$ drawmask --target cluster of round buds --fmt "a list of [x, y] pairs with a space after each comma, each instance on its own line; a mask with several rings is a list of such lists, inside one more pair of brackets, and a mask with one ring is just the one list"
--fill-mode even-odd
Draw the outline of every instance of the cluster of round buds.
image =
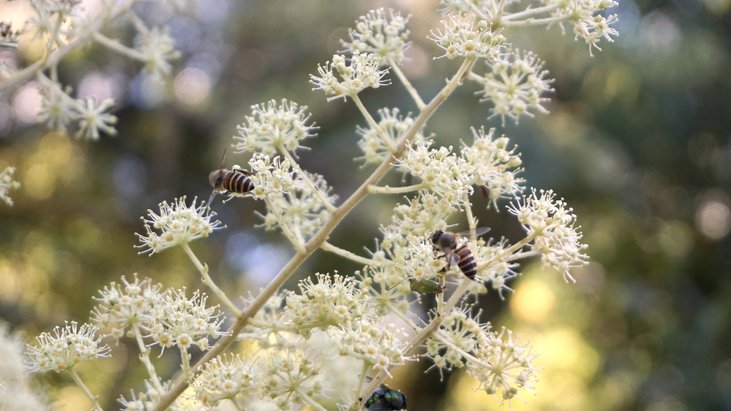
[[404, 52], [408, 45], [409, 31], [405, 28], [409, 17], [404, 17], [398, 12], [391, 9], [387, 10], [381, 8], [371, 11], [357, 20], [355, 28], [348, 29], [350, 41], [342, 41], [343, 45], [351, 54], [371, 53], [382, 58], [384, 63], [393, 64], [399, 64], [404, 56]]
[[223, 321], [221, 312], [217, 306], [206, 307], [207, 296], [196, 290], [190, 298], [186, 297], [186, 289], [168, 289], [158, 298], [150, 309], [148, 318], [142, 325], [151, 339], [163, 349], [174, 346], [182, 350], [188, 350], [191, 346], [195, 346], [204, 351], [209, 349], [209, 338], [219, 338], [222, 334], [220, 328]]
[[245, 121], [237, 127], [239, 135], [235, 136], [233, 147], [236, 153], [247, 152], [251, 153], [258, 152], [272, 156], [278, 152], [288, 151], [294, 153], [297, 149], [302, 147], [301, 142], [305, 139], [315, 136], [316, 127], [312, 124], [308, 124], [310, 116], [306, 106], [301, 106], [294, 102], [283, 99], [278, 104], [275, 100], [271, 100], [265, 104], [252, 105], [252, 114], [245, 117]]
[[[150, 411], [154, 409], [162, 396], [170, 389], [171, 381], [165, 381], [161, 384], [162, 392], [156, 388], [154, 383], [149, 380], [145, 380], [145, 391], [138, 393], [131, 391], [128, 399], [122, 395], [118, 400], [121, 406], [121, 411]], [[199, 401], [186, 391], [177, 398], [166, 410], [173, 411], [195, 411], [208, 409]]]
[[385, 250], [391, 250], [394, 255], [394, 249], [428, 237], [437, 230], [446, 230], [446, 221], [456, 211], [456, 207], [452, 204], [442, 200], [440, 196], [429, 191], [421, 190], [417, 196], [406, 200], [406, 203], [398, 204], [394, 207], [394, 213], [390, 224], [381, 228], [383, 238], [380, 245]]
[[230, 354], [217, 357], [206, 363], [203, 369], [194, 382], [193, 386], [197, 399], [207, 406], [216, 406], [220, 401], [228, 399], [235, 402], [254, 393], [257, 389], [261, 376], [259, 370], [252, 361], [245, 360], [237, 354]]
[[264, 200], [267, 205], [267, 211], [265, 215], [259, 214], [263, 221], [261, 225], [269, 231], [279, 227], [290, 241], [297, 246], [302, 246], [316, 233], [329, 218], [337, 197], [331, 194], [332, 190], [322, 176], [297, 169], [289, 160], [282, 160], [278, 157], [271, 158], [264, 154], [256, 153], [249, 162], [253, 174], [252, 179], [256, 188], [251, 192], [255, 198]]
[[469, 315], [469, 308], [463, 309], [455, 309], [443, 317], [440, 327], [426, 343], [427, 351], [425, 355], [431, 358], [441, 374], [446, 370], [463, 367], [467, 360], [467, 356], [478, 347], [478, 339], [481, 334], [489, 332], [490, 324], [481, 324]]
[[312, 397], [318, 395], [323, 388], [319, 380], [320, 371], [317, 363], [304, 352], [296, 350], [277, 355], [273, 355], [268, 360], [262, 361], [268, 367], [264, 370], [261, 385], [263, 392], [275, 401], [280, 409], [285, 410], [292, 409], [293, 405], [313, 404]]
[[58, 326], [54, 328], [53, 333], [44, 332], [36, 338], [36, 344], [27, 346], [26, 354], [29, 360], [28, 366], [31, 371], [36, 372], [54, 371], [59, 372], [70, 370], [73, 366], [82, 361], [110, 356], [110, 347], [101, 344], [102, 337], [97, 335], [98, 328], [89, 324], [83, 324], [79, 327], [77, 322], [66, 322], [63, 327]]
[[489, 70], [483, 77], [475, 74], [469, 77], [477, 82], [483, 87], [477, 93], [483, 96], [480, 101], [490, 101], [494, 105], [491, 117], [500, 116], [504, 123], [505, 117], [510, 117], [517, 122], [522, 115], [532, 117], [531, 109], [545, 114], [547, 111], [542, 104], [549, 99], [541, 96], [553, 90], [550, 85], [554, 80], [547, 78], [548, 72], [543, 69], [543, 62], [534, 53], [521, 51], [516, 49], [511, 49], [504, 53], [499, 54], [493, 61], [488, 63]]
[[489, 282], [492, 289], [497, 291], [501, 299], [504, 299], [503, 291], [513, 291], [506, 283], [519, 275], [515, 270], [518, 266], [517, 263], [507, 261], [504, 257], [496, 259], [496, 256], [504, 255], [505, 250], [509, 245], [507, 240], [503, 239], [497, 242], [493, 242], [492, 239], [486, 244], [480, 239], [476, 250], [473, 250], [476, 256], [477, 261], [489, 263], [484, 268], [480, 267], [480, 277], [487, 282]]
[[464, 171], [468, 169], [466, 160], [452, 152], [452, 147], [445, 147], [431, 148], [430, 143], [426, 142], [416, 146], [408, 151], [403, 159], [399, 162], [399, 166], [420, 179], [425, 189], [432, 191], [448, 203], [457, 205], [462, 204], [464, 198], [472, 192], [472, 177]]
[[580, 226], [576, 226], [576, 217], [572, 208], [568, 207], [562, 198], [557, 199], [555, 193], [551, 190], [545, 191], [532, 189], [530, 195], [523, 196], [521, 200], [510, 204], [506, 209], [516, 216], [528, 235], [535, 237], [532, 247], [541, 253], [543, 263], [562, 273], [565, 280], [575, 282], [575, 280], [569, 271], [573, 268], [582, 266], [587, 264], [588, 256], [582, 252], [588, 247], [581, 242], [582, 236]]
[[492, 204], [496, 205], [497, 200], [501, 198], [512, 198], [522, 192], [524, 179], [517, 176], [522, 171], [520, 153], [516, 153], [516, 147], [509, 148], [509, 139], [503, 135], [494, 139], [495, 129], [491, 129], [486, 133], [484, 127], [478, 129], [472, 129], [473, 135], [473, 145], [465, 146], [461, 149], [462, 156], [467, 162], [467, 173], [472, 176], [472, 184], [482, 187]]
[[98, 304], [92, 311], [91, 316], [93, 322], [109, 332], [111, 336], [118, 339], [123, 336], [129, 331], [140, 324], [149, 321], [149, 312], [155, 303], [162, 297], [161, 284], [155, 284], [148, 278], [140, 280], [135, 273], [132, 282], [123, 276], [120, 284], [113, 282], [101, 290], [99, 297], [93, 297]]
[[361, 290], [357, 288], [356, 283], [351, 277], [346, 277], [336, 274], [332, 276], [319, 273], [315, 275], [316, 281], [309, 277], [299, 283], [300, 293], [287, 295], [285, 311], [287, 319], [298, 332], [305, 334], [310, 330], [314, 328], [326, 329], [331, 326], [336, 326], [356, 321], [365, 316], [369, 310], [368, 296]]
[[458, 57], [482, 58], [492, 60], [498, 56], [505, 38], [500, 34], [492, 31], [488, 22], [484, 20], [476, 21], [475, 14], [451, 14], [441, 21], [443, 28], [432, 32], [429, 37], [444, 53], [437, 58], [445, 57], [451, 60]]
[[610, 42], [614, 42], [614, 37], [618, 36], [618, 31], [611, 26], [617, 22], [618, 18], [616, 14], [605, 15], [601, 14], [604, 10], [615, 7], [619, 4], [613, 0], [576, 0], [572, 1], [564, 2], [555, 1], [559, 7], [553, 12], [553, 15], [564, 15], [568, 16], [569, 21], [574, 24], [574, 33], [576, 39], [583, 39], [589, 46], [590, 55], [594, 48], [601, 50], [598, 44], [603, 39]]
[[318, 65], [318, 75], [310, 74], [310, 82], [314, 85], [313, 90], [322, 90], [328, 98], [328, 101], [339, 98], [353, 97], [366, 88], [376, 88], [390, 83], [382, 78], [389, 70], [379, 68], [381, 61], [380, 57], [371, 53], [358, 53], [349, 58], [343, 55], [335, 54], [331, 60], [322, 65]]
[[9, 206], [13, 205], [12, 198], [8, 195], [8, 191], [17, 189], [20, 187], [20, 183], [12, 179], [15, 171], [15, 167], [8, 166], [0, 174], [0, 199], [4, 202]]
[[367, 319], [362, 320], [343, 325], [339, 328], [331, 328], [328, 333], [336, 340], [339, 347], [340, 354], [363, 360], [369, 366], [376, 370], [387, 372], [391, 367], [402, 365], [408, 359], [404, 354], [408, 340], [407, 335], [393, 324], [389, 323], [385, 326], [378, 325]]
[[532, 389], [537, 378], [535, 374], [536, 368], [531, 364], [536, 355], [530, 354], [530, 347], [526, 345], [520, 345], [514, 341], [510, 330], [503, 328], [499, 333], [491, 331], [482, 334], [478, 346], [467, 361], [467, 373], [479, 381], [482, 388], [490, 395], [499, 395], [502, 400], [509, 400], [515, 397], [521, 390]]
[[195, 197], [189, 206], [186, 202], [186, 196], [178, 198], [171, 205], [166, 201], [159, 204], [159, 214], [149, 209], [147, 217], [142, 217], [147, 235], [136, 234], [141, 244], [134, 246], [141, 249], [140, 253], [154, 254], [176, 245], [185, 244], [197, 239], [206, 237], [217, 229], [222, 228], [223, 224], [214, 218], [216, 214], [202, 201], [199, 206]]
[[[356, 131], [362, 138], [357, 142], [364, 155], [359, 159], [363, 159], [366, 164], [373, 163], [378, 164], [389, 158], [396, 150], [396, 145], [406, 131], [410, 129], [414, 121], [410, 114], [403, 116], [398, 108], [383, 108], [378, 110], [378, 114], [380, 118], [375, 129], [372, 127], [365, 128], [358, 126]], [[424, 140], [424, 136], [419, 132], [409, 141], [413, 144], [421, 144]]]

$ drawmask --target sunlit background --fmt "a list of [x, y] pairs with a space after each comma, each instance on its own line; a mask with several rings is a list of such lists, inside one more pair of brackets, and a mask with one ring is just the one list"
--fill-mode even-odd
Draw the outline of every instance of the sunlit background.
[[[482, 303], [487, 319], [513, 329], [517, 339], [533, 345], [540, 378], [534, 393], [502, 406], [512, 410], [694, 410], [731, 409], [731, 114], [731, 0], [619, 0], [619, 39], [590, 58], [587, 47], [556, 27], [513, 33], [513, 43], [539, 53], [555, 80], [549, 115], [507, 124], [504, 130], [522, 150], [528, 185], [556, 190], [573, 206], [582, 224], [592, 263], [577, 274], [577, 285], [566, 285], [558, 274], [527, 263], [505, 302], [490, 293]], [[370, 170], [358, 168], [355, 125], [364, 123], [352, 105], [338, 101], [327, 103], [321, 93], [311, 92], [307, 75], [339, 49], [338, 41], [357, 17], [372, 7], [389, 6], [411, 13], [412, 46], [404, 70], [426, 97], [434, 94], [457, 63], [430, 59], [437, 51], [424, 37], [436, 24], [435, 1], [364, 1], [356, 2], [261, 0], [257, 1], [197, 0], [182, 14], [172, 17], [171, 33], [183, 54], [170, 81], [161, 84], [140, 74], [136, 64], [94, 47], [75, 52], [61, 66], [60, 77], [81, 95], [116, 98], [119, 135], [89, 144], [33, 125], [41, 100], [32, 82], [0, 96], [0, 169], [15, 164], [23, 188], [13, 193], [15, 207], [0, 206], [0, 317], [31, 336], [70, 319], [86, 322], [97, 289], [122, 275], [138, 272], [171, 286], [200, 287], [195, 269], [177, 248], [148, 259], [133, 249], [145, 210], [180, 195], [208, 197], [208, 171], [219, 167], [222, 154], [252, 104], [285, 97], [308, 106], [321, 130], [312, 151], [301, 153], [304, 168], [323, 174], [344, 198]], [[258, 203], [246, 198], [215, 206], [228, 228], [192, 246], [209, 264], [218, 282], [233, 295], [244, 295], [266, 284], [293, 253], [281, 236], [256, 229]], [[476, 382], [458, 370], [441, 382], [425, 361], [400, 368], [389, 385], [406, 393], [411, 410], [498, 410], [500, 402], [478, 390]], [[444, 145], [470, 138], [469, 126], [501, 126], [469, 90], [460, 90], [429, 126]], [[114, 400], [143, 380], [144, 371], [134, 362], [134, 348], [121, 347], [103, 364], [84, 365], [81, 373], [94, 373], [90, 388], [106, 399], [105, 410], [118, 408]], [[332, 242], [354, 251], [373, 244], [379, 224], [389, 221], [391, 198], [374, 198], [363, 203], [334, 234]], [[39, 381], [60, 410], [83, 409], [84, 395], [62, 376], [50, 375]], [[520, 228], [508, 212], [488, 212], [479, 198], [477, 216], [498, 236], [519, 239]], [[399, 106], [405, 111], [417, 109], [397, 84], [363, 94], [367, 107]], [[357, 266], [320, 252], [286, 286], [319, 270], [351, 273]], [[20, 57], [11, 49], [0, 49], [0, 59], [11, 64], [38, 57], [30, 39], [24, 39]], [[0, 2], [2, 19], [24, 20], [21, 2]], [[151, 0], [141, 15], [167, 22], [172, 11]], [[164, 375], [174, 372], [176, 358], [164, 356], [158, 360]], [[246, 159], [229, 151], [223, 164], [245, 163]]]

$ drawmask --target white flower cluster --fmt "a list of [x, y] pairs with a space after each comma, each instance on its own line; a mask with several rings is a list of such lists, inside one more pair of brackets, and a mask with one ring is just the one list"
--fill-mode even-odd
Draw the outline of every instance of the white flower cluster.
[[146, 218], [142, 217], [147, 235], [136, 234], [140, 242], [136, 247], [141, 249], [140, 253], [147, 253], [151, 255], [177, 245], [186, 244], [197, 239], [208, 237], [214, 230], [222, 228], [222, 223], [214, 218], [216, 214], [202, 201], [198, 206], [196, 197], [189, 206], [186, 202], [186, 196], [178, 198], [170, 205], [166, 200], [159, 204], [159, 213], [149, 210]]
[[437, 58], [445, 57], [451, 60], [457, 57], [485, 58], [489, 61], [498, 56], [505, 38], [500, 34], [492, 31], [488, 22], [484, 20], [477, 20], [474, 14], [451, 14], [441, 21], [443, 28], [432, 32], [429, 37], [445, 53]]
[[36, 339], [36, 343], [27, 347], [26, 354], [29, 360], [28, 365], [29, 369], [34, 372], [44, 372], [51, 371], [60, 372], [69, 370], [79, 362], [97, 358], [110, 357], [110, 347], [101, 344], [102, 337], [97, 335], [98, 327], [88, 324], [83, 324], [79, 327], [77, 322], [66, 322], [63, 327], [59, 326], [55, 327], [52, 333], [43, 332]]
[[[505, 250], [509, 245], [506, 239], [502, 239], [496, 242], [491, 239], [486, 244], [483, 239], [479, 239], [477, 248], [474, 255], [484, 268], [478, 266], [480, 278], [489, 283], [492, 289], [497, 291], [501, 299], [504, 299], [503, 291], [513, 291], [506, 283], [519, 275], [515, 270], [519, 264], [499, 257], [505, 254]], [[489, 261], [489, 265], [484, 263]]]
[[278, 152], [287, 151], [293, 153], [298, 149], [303, 147], [300, 142], [315, 135], [316, 126], [307, 123], [310, 117], [306, 106], [301, 106], [285, 99], [278, 103], [274, 99], [265, 104], [259, 104], [252, 106], [252, 115], [246, 116], [244, 122], [237, 127], [239, 135], [233, 137], [234, 141], [233, 147], [236, 153], [250, 152], [248, 153], [258, 152], [272, 156]]
[[[389, 157], [395, 152], [398, 141], [400, 141], [405, 132], [410, 129], [414, 121], [410, 114], [403, 116], [398, 108], [383, 108], [378, 110], [379, 121], [376, 128], [372, 127], [365, 128], [357, 125], [356, 131], [361, 137], [358, 144], [364, 155], [358, 159], [363, 159], [365, 164], [379, 164]], [[425, 138], [422, 133], [416, 133], [411, 142], [413, 144], [419, 144], [423, 142]]]
[[122, 284], [113, 282], [100, 291], [100, 297], [95, 298], [98, 304], [92, 311], [92, 321], [100, 326], [112, 336], [117, 339], [127, 334], [133, 336], [141, 330], [145, 332], [144, 338], [151, 340], [151, 344], [157, 344], [163, 349], [175, 346], [182, 350], [186, 350], [193, 345], [204, 351], [209, 348], [209, 338], [217, 338], [222, 335], [220, 328], [223, 321], [221, 312], [217, 306], [206, 307], [207, 295], [196, 290], [189, 298], [185, 289], [169, 289], [161, 290], [161, 284], [153, 284], [150, 279], [140, 279], [135, 275], [131, 282], [122, 276]]
[[523, 171], [521, 158], [515, 146], [509, 148], [509, 140], [504, 134], [494, 139], [495, 129], [490, 129], [486, 134], [483, 126], [479, 129], [472, 129], [473, 135], [473, 144], [462, 148], [461, 152], [468, 165], [468, 172], [472, 177], [471, 184], [482, 187], [483, 192], [496, 208], [497, 200], [503, 198], [513, 198], [522, 192], [525, 179], [517, 176]]
[[399, 167], [405, 168], [412, 175], [420, 179], [425, 188], [436, 194], [450, 204], [463, 204], [463, 199], [473, 191], [471, 184], [471, 176], [464, 172], [468, 166], [465, 159], [455, 154], [450, 147], [441, 146], [432, 148], [430, 142], [425, 142], [409, 150], [404, 159], [400, 160]]
[[262, 374], [253, 361], [243, 358], [237, 354], [230, 354], [217, 357], [207, 363], [196, 379], [193, 387], [196, 393], [196, 398], [206, 405], [213, 406], [220, 401], [227, 399], [237, 401], [241, 399], [236, 397], [249, 397], [256, 392]]
[[532, 248], [541, 253], [542, 262], [562, 273], [565, 281], [576, 282], [569, 270], [587, 264], [588, 256], [582, 252], [588, 247], [581, 242], [582, 236], [580, 226], [576, 226], [576, 216], [571, 208], [567, 206], [563, 199], [556, 199], [556, 194], [551, 190], [532, 190], [530, 195], [523, 196], [521, 200], [510, 204], [507, 209], [517, 217], [527, 234], [535, 238]]
[[8, 194], [10, 190], [14, 190], [20, 188], [20, 183], [12, 179], [15, 172], [16, 168], [8, 165], [0, 174], [0, 199], [4, 202], [9, 206], [13, 206], [13, 200]]
[[434, 366], [441, 371], [466, 367], [467, 373], [479, 381], [483, 389], [489, 394], [494, 395], [499, 392], [503, 400], [509, 400], [515, 397], [521, 390], [532, 389], [532, 383], [536, 380], [535, 369], [532, 363], [535, 356], [530, 354], [528, 348], [514, 342], [510, 331], [503, 328], [499, 333], [492, 330], [489, 323], [481, 323], [469, 315], [469, 309], [455, 309], [443, 318], [440, 328], [426, 343], [427, 351], [426, 355], [434, 361]]
[[322, 65], [318, 65], [318, 75], [310, 74], [310, 82], [314, 85], [313, 90], [322, 90], [328, 98], [328, 101], [340, 98], [354, 97], [363, 90], [367, 88], [377, 88], [391, 83], [383, 78], [388, 70], [379, 68], [382, 60], [379, 56], [371, 53], [354, 53], [350, 58], [339, 54], [334, 55], [331, 60]]
[[404, 17], [397, 11], [390, 9], [386, 10], [381, 8], [371, 11], [356, 20], [356, 26], [348, 31], [350, 41], [342, 41], [344, 47], [352, 54], [371, 53], [383, 59], [383, 64], [398, 64], [404, 59], [404, 52], [408, 46], [409, 31], [406, 27], [409, 17]]
[[[170, 381], [162, 382], [160, 389], [156, 388], [154, 384], [149, 380], [145, 380], [145, 391], [138, 393], [131, 391], [129, 398], [122, 396], [118, 401], [123, 411], [146, 411], [153, 410], [163, 394], [169, 390], [171, 384]], [[171, 406], [165, 409], [171, 411], [203, 411], [209, 409], [186, 392], [181, 395]]]
[[491, 101], [494, 106], [492, 110], [492, 116], [500, 116], [504, 121], [506, 116], [512, 118], [517, 122], [521, 115], [532, 117], [531, 109], [543, 113], [548, 113], [542, 103], [549, 100], [542, 94], [552, 91], [551, 84], [552, 80], [546, 78], [548, 72], [543, 69], [543, 63], [534, 53], [521, 51], [516, 49], [510, 49], [506, 52], [501, 54], [488, 64], [489, 71], [483, 76], [474, 74], [470, 77], [483, 87], [477, 92], [482, 96], [481, 101]]
[[147, 278], [140, 280], [135, 273], [132, 282], [122, 276], [121, 284], [113, 282], [102, 289], [99, 296], [93, 299], [98, 303], [92, 311], [91, 316], [92, 321], [115, 338], [118, 339], [133, 331], [133, 327], [149, 324], [150, 320], [149, 314], [154, 304], [161, 300], [161, 284], [154, 284], [151, 279]]
[[269, 231], [279, 227], [288, 239], [296, 246], [302, 246], [312, 237], [329, 218], [335, 201], [337, 197], [331, 194], [332, 190], [322, 176], [304, 171], [287, 159], [283, 160], [278, 156], [272, 158], [265, 154], [255, 153], [249, 162], [255, 187], [251, 193], [255, 198], [264, 200], [267, 205], [267, 213], [259, 216], [263, 219], [262, 226]]
[[340, 328], [332, 328], [329, 334], [336, 340], [340, 350], [340, 354], [363, 360], [365, 364], [377, 371], [387, 372], [391, 367], [403, 365], [407, 359], [404, 353], [408, 339], [406, 334], [391, 323], [384, 325], [375, 323], [371, 320], [363, 319], [341, 325]]
[[507, 28], [543, 25], [549, 26], [553, 24], [562, 25], [563, 21], [573, 25], [573, 30], [576, 39], [582, 39], [590, 46], [590, 54], [594, 48], [601, 50], [598, 44], [602, 38], [611, 43], [619, 33], [611, 26], [617, 22], [617, 14], [604, 15], [604, 11], [617, 6], [617, 2], [613, 0], [549, 0], [541, 1], [539, 8], [534, 1], [519, 0], [507, 2], [499, 0], [441, 0], [445, 14], [462, 13], [474, 13], [480, 18], [494, 26]]

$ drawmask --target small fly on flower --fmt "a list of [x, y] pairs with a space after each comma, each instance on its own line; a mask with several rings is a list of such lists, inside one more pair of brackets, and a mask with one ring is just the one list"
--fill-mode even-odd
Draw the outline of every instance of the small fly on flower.
[[406, 395], [399, 391], [391, 389], [384, 384], [381, 384], [378, 389], [375, 390], [364, 403], [365, 408], [369, 411], [380, 411], [399, 410], [406, 409], [407, 405], [407, 399]]
[[[431, 237], [431, 241], [434, 245], [439, 247], [444, 253], [443, 257], [447, 258], [447, 267], [451, 266], [452, 262], [456, 263], [463, 274], [471, 280], [475, 280], [477, 272], [477, 264], [471, 250], [466, 244], [459, 245], [458, 240], [461, 236], [469, 234], [469, 232], [456, 233], [446, 232], [442, 230], [436, 230]], [[475, 235], [480, 236], [485, 234], [491, 229], [488, 227], [481, 227], [476, 230]]]

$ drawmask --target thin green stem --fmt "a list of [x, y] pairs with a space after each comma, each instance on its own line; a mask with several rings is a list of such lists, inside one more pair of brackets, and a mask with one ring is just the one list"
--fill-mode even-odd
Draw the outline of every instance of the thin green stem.
[[426, 105], [416, 89], [415, 89], [406, 76], [397, 64], [393, 60], [389, 58], [388, 62], [392, 69], [395, 74], [411, 96], [420, 111], [423, 110]]
[[[385, 159], [359, 187], [332, 214], [330, 218], [310, 240], [304, 245], [303, 250], [299, 250], [241, 314], [237, 316], [236, 320], [226, 333], [192, 368], [193, 372], [206, 363], [221, 353], [230, 345], [237, 340], [237, 335], [246, 325], [249, 319], [257, 313], [271, 297], [320, 246], [328, 238], [330, 234], [349, 213], [368, 195], [368, 186], [377, 184], [391, 169], [393, 162], [402, 154], [416, 134], [462, 82], [465, 76], [475, 64], [476, 58], [467, 58], [463, 62], [456, 73], [415, 119], [411, 127], [403, 134], [398, 143], [397, 149], [390, 158]], [[188, 381], [180, 374], [173, 382], [169, 391], [163, 395], [152, 411], [161, 411], [168, 407], [188, 386]]]
[[560, 15], [556, 16], [548, 17], [544, 18], [523, 20], [515, 21], [503, 21], [502, 24], [505, 27], [529, 27], [542, 25], [546, 25], [563, 21], [568, 19], [570, 15]]
[[382, 135], [382, 132], [378, 124], [375, 119], [374, 119], [366, 108], [357, 94], [353, 94], [355, 95], [350, 96], [352, 100], [363, 116], [368, 124], [373, 130], [377, 131], [379, 135]]
[[103, 410], [98, 401], [86, 384], [83, 381], [73, 368], [69, 368], [68, 371], [71, 376], [75, 382], [81, 389], [84, 393], [92, 402], [92, 409], [99, 411], [103, 411]]
[[358, 384], [356, 385], [356, 389], [354, 395], [354, 401], [348, 411], [357, 411], [360, 400], [360, 394], [367, 375], [366, 375], [369, 367], [367, 362], [363, 360], [363, 366], [361, 367], [361, 371]]
[[382, 262], [363, 257], [334, 245], [327, 241], [325, 241], [319, 246], [322, 250], [336, 254], [344, 258], [348, 259], [357, 263], [369, 266], [375, 266], [382, 265]]
[[150, 349], [145, 345], [141, 334], [138, 325], [134, 324], [132, 327], [138, 347], [140, 351], [139, 357], [146, 369], [155, 389], [159, 392], [163, 392], [163, 388], [161, 382], [151, 361], [149, 357]]
[[522, 19], [535, 16], [536, 15], [544, 13], [548, 13], [558, 8], [560, 4], [555, 3], [549, 5], [540, 7], [532, 8], [528, 8], [520, 12], [513, 13], [507, 14], [503, 17], [503, 20], [508, 20]]
[[295, 392], [309, 405], [318, 411], [327, 411], [327, 409], [325, 408], [312, 398], [301, 390], [297, 389]]
[[288, 225], [284, 223], [284, 220], [281, 214], [277, 208], [270, 200], [267, 195], [264, 198], [267, 208], [276, 218], [280, 228], [285, 236], [287, 238], [298, 253], [301, 253], [305, 251], [304, 246], [304, 242], [299, 235], [293, 231]]
[[231, 397], [233, 398], [228, 398], [231, 403], [233, 404], [236, 409], [236, 410], [240, 411], [244, 411], [244, 410], [241, 406], [236, 400], [235, 397]]
[[332, 204], [322, 191], [315, 186], [314, 182], [310, 179], [308, 174], [303, 171], [300, 167], [298, 163], [293, 157], [289, 151], [282, 148], [283, 149], [278, 150], [291, 164], [291, 166], [297, 173], [300, 177], [308, 186], [322, 203], [328, 211], [333, 212], [338, 208]]
[[522, 248], [531, 242], [537, 235], [537, 233], [533, 232], [518, 242], [514, 244], [485, 261], [478, 264], [478, 272], [501, 260], [507, 256]]
[[181, 361], [181, 367], [183, 374], [186, 378], [186, 379], [190, 379], [192, 376], [190, 362], [190, 355], [185, 347], [180, 347]]
[[233, 315], [237, 316], [241, 314], [241, 311], [236, 307], [222, 290], [217, 286], [208, 273], [208, 266], [200, 261], [192, 250], [187, 242], [181, 245], [183, 249], [198, 270], [201, 275], [202, 281], [219, 299], [232, 313]]
[[92, 34], [92, 38], [98, 43], [118, 53], [131, 59], [143, 62], [147, 60], [146, 59], [143, 54], [134, 49], [128, 47], [122, 44], [118, 41], [105, 36], [102, 34], [97, 32]]
[[376, 194], [402, 194], [416, 191], [428, 188], [428, 185], [424, 183], [413, 184], [413, 185], [397, 187], [371, 185], [368, 188], [369, 193]]

